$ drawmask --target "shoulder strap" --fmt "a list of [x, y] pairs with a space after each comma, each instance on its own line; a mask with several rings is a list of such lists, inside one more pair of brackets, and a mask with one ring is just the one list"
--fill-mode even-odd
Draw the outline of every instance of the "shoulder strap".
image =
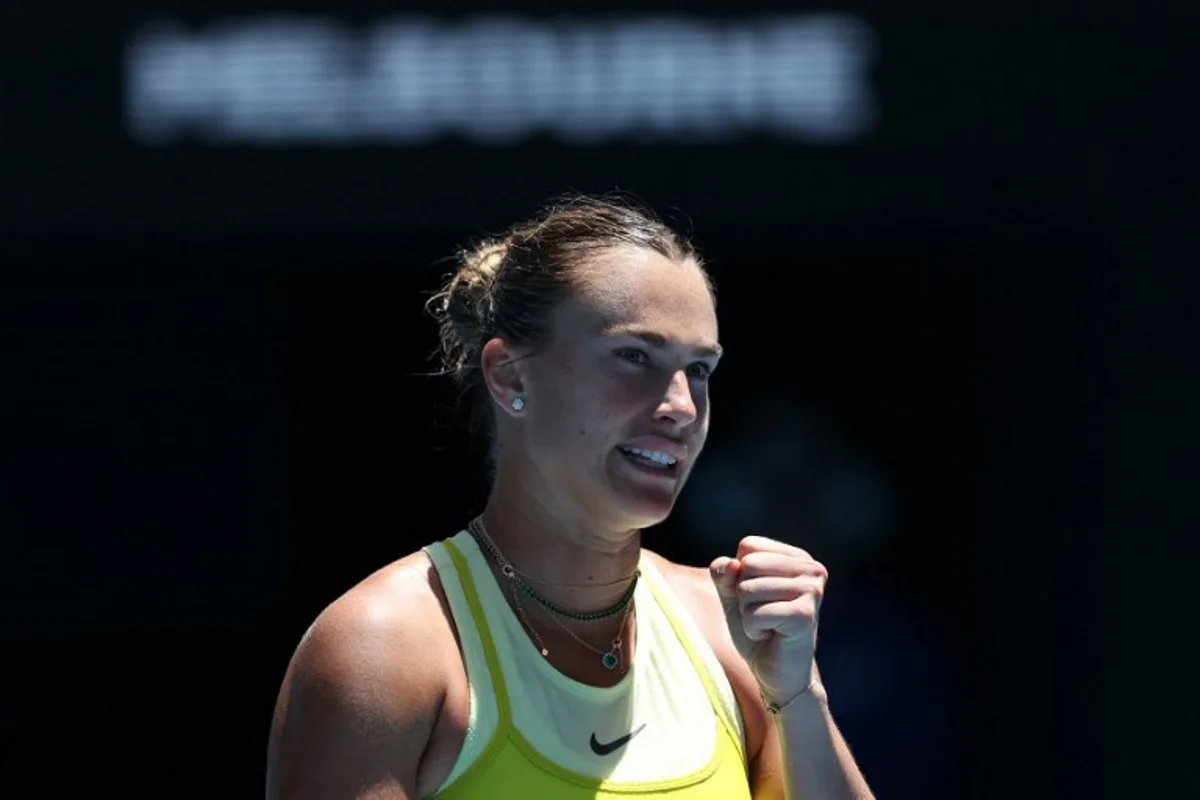
[[487, 666], [493, 686], [501, 726], [506, 726], [511, 719], [508, 692], [493, 638], [490, 631], [466, 557], [458, 547], [450, 540], [446, 540], [441, 543], [449, 557], [458, 576], [473, 621], [480, 638]]
[[[678, 616], [687, 612], [675, 599], [665, 577], [648, 558], [643, 558], [643, 573], [650, 578], [647, 582], [656, 601], [686, 653], [702, 683], [714, 710], [727, 732], [737, 745], [739, 753], [745, 763], [746, 757], [742, 742], [742, 735], [737, 720], [731, 718], [730, 714], [737, 714], [735, 694], [734, 699], [735, 707], [729, 710], [717, 687], [707, 664], [697, 651], [685, 624]], [[702, 640], [703, 647], [708, 644]]]

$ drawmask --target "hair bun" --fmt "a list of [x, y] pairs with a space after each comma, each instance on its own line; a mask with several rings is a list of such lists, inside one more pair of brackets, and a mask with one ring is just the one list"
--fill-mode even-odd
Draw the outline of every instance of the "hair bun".
[[460, 281], [467, 284], [477, 284], [481, 286], [489, 286], [494, 280], [509, 251], [509, 244], [507, 240], [486, 242], [474, 249], [463, 254], [461, 266], [456, 277]]
[[442, 290], [430, 300], [429, 309], [438, 320], [441, 333], [441, 354], [443, 370], [463, 382], [468, 372], [477, 364], [480, 350], [488, 337], [494, 310], [492, 291], [498, 274], [509, 251], [508, 239], [486, 241], [473, 248], [459, 253], [459, 267]]
[[467, 311], [477, 318], [482, 327], [485, 322], [489, 296], [498, 273], [509, 251], [508, 241], [502, 240], [484, 242], [472, 250], [460, 252], [459, 260], [460, 266], [444, 290], [445, 309], [448, 313], [452, 304], [461, 303], [464, 307], [461, 311]]

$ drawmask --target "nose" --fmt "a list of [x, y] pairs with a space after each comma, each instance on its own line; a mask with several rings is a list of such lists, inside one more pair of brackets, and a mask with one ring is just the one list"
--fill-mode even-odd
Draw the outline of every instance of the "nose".
[[680, 370], [672, 376], [666, 392], [657, 410], [657, 417], [661, 420], [669, 420], [679, 427], [685, 427], [696, 419], [698, 414], [687, 376]]

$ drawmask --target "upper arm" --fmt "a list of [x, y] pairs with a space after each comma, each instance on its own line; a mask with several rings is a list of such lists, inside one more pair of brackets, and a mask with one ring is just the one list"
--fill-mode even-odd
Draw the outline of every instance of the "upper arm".
[[785, 790], [781, 743], [779, 732], [772, 720], [768, 719], [760, 747], [754, 758], [749, 761], [749, 778], [753, 800], [785, 800]]
[[444, 671], [436, 659], [437, 648], [424, 647], [428, 616], [401, 605], [350, 593], [325, 610], [299, 644], [288, 667], [277, 702], [268, 744], [267, 800], [416, 800], [418, 764], [429, 740], [445, 691]]

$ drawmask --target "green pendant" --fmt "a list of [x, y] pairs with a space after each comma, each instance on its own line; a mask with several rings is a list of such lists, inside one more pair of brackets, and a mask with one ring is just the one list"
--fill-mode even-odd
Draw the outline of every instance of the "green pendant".
[[618, 655], [611, 650], [603, 654], [601, 662], [604, 667], [608, 670], [613, 670], [618, 666], [619, 660]]

